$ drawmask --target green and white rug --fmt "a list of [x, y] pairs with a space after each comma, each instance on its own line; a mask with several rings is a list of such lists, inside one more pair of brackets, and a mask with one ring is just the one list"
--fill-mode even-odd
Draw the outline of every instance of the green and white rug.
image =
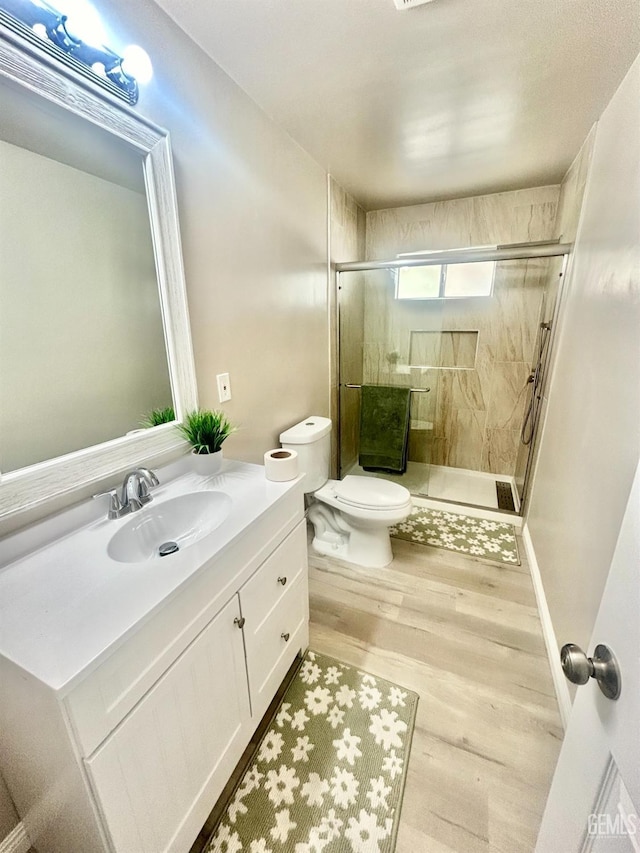
[[293, 680], [217, 828], [205, 848], [205, 853], [388, 853], [394, 850], [418, 698], [417, 694], [328, 657], [309, 651]]
[[508, 523], [475, 518], [460, 514], [414, 507], [410, 515], [404, 522], [389, 529], [392, 536], [425, 545], [429, 545], [509, 564], [520, 565], [520, 561], [514, 526]]

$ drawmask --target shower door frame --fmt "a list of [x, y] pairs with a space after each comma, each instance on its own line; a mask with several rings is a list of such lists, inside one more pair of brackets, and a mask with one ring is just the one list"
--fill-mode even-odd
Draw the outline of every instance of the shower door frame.
[[532, 427], [532, 433], [525, 471], [519, 509], [517, 515], [523, 516], [529, 499], [531, 482], [540, 437], [539, 428], [543, 406], [542, 402], [549, 388], [550, 374], [554, 365], [555, 347], [557, 343], [557, 332], [560, 314], [565, 296], [567, 277], [567, 270], [570, 256], [570, 252], [564, 255], [561, 269], [558, 274], [559, 282], [550, 323], [549, 338], [545, 356], [542, 360], [542, 379], [540, 383], [538, 397], [539, 403]]
[[[423, 256], [411, 256], [400, 259], [335, 263], [333, 267], [336, 274], [335, 287], [336, 366], [337, 388], [335, 417], [337, 448], [337, 476], [342, 476], [341, 454], [342, 448], [342, 393], [343, 385], [341, 371], [341, 324], [340, 309], [341, 273], [346, 272], [385, 270], [395, 270], [406, 267], [427, 266], [431, 265], [524, 260], [539, 258], [563, 257], [562, 269], [559, 274], [560, 280], [554, 306], [546, 357], [544, 361], [543, 377], [539, 387], [540, 403], [548, 386], [550, 368], [553, 368], [557, 327], [564, 296], [568, 260], [574, 244], [555, 241], [543, 241], [505, 245], [484, 249], [459, 249], [428, 253]], [[535, 418], [525, 471], [522, 493], [517, 512], [503, 511], [522, 518], [528, 501], [530, 483], [537, 451], [541, 409], [540, 404]], [[442, 500], [442, 502], [468, 506], [474, 505]]]

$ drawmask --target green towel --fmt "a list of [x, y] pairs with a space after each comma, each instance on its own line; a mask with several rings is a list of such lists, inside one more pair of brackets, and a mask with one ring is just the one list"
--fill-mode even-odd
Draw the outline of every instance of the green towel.
[[407, 462], [410, 407], [410, 389], [393, 386], [379, 386], [363, 385], [361, 391], [360, 434], [359, 463], [366, 470], [381, 470], [393, 473], [402, 473], [406, 472]]

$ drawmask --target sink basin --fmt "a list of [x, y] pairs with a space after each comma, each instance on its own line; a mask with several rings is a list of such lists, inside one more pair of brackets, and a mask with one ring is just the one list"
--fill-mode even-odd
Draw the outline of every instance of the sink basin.
[[160, 545], [169, 555], [193, 545], [218, 527], [229, 514], [233, 502], [227, 493], [217, 491], [201, 491], [181, 495], [157, 504], [150, 504], [131, 516], [130, 520], [113, 535], [108, 544], [107, 551], [110, 557], [118, 562], [135, 563], [161, 558]]

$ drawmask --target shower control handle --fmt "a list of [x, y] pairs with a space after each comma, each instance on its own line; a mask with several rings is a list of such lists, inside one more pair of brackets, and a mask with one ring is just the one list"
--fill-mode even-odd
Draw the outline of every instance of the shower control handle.
[[565, 644], [562, 648], [560, 653], [562, 669], [568, 680], [577, 685], [585, 685], [591, 678], [595, 678], [601, 691], [607, 698], [615, 700], [619, 697], [621, 690], [621, 673], [615, 656], [607, 646], [601, 644], [597, 645], [591, 658], [586, 655], [580, 647], [574, 644]]

